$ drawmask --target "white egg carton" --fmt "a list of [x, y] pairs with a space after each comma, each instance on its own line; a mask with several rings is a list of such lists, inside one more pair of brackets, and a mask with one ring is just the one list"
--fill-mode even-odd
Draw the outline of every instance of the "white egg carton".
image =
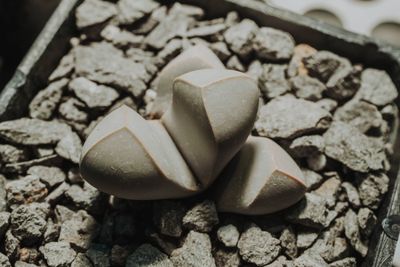
[[345, 29], [355, 32], [367, 35], [371, 35], [377, 26], [387, 23], [394, 23], [398, 25], [400, 30], [400, 0], [266, 0], [269, 4], [301, 14], [305, 14], [311, 11], [318, 10], [325, 11], [332, 14], [338, 18]]

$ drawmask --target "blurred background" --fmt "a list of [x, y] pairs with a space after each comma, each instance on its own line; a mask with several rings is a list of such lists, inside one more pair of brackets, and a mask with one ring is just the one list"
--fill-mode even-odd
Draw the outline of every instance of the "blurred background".
[[[289, 10], [306, 16], [325, 21], [330, 24], [344, 28], [351, 31], [375, 37], [383, 40], [395, 46], [400, 47], [400, 0], [260, 0], [272, 5]], [[9, 80], [15, 69], [33, 42], [60, 1], [61, 0], [0, 0], [0, 88], [3, 88], [5, 84]]]
[[264, 1], [274, 6], [286, 9], [310, 17], [327, 22], [332, 25], [345, 28], [350, 31], [366, 35], [375, 37], [400, 48], [400, 0], [266, 0]]

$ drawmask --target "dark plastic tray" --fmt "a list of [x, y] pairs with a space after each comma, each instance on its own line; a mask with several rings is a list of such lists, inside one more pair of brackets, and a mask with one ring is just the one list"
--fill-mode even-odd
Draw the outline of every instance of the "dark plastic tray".
[[[254, 0], [182, 0], [182, 2], [198, 5], [204, 8], [208, 17], [223, 16], [228, 12], [235, 10], [243, 17], [251, 18], [261, 26], [269, 26], [284, 30], [292, 34], [298, 43], [307, 43], [319, 49], [329, 50], [350, 59], [355, 63], [361, 63], [368, 67], [373, 67], [386, 70], [390, 75], [398, 88], [400, 88], [400, 50], [397, 49], [371, 38], [349, 32], [290, 12], [275, 8]], [[0, 121], [8, 120], [19, 117], [25, 114], [29, 103], [37, 91], [45, 86], [47, 78], [58, 62], [67, 51], [69, 38], [76, 33], [73, 12], [80, 0], [62, 0], [60, 4], [22, 62], [11, 80], [5, 87], [0, 96]], [[377, 227], [371, 239], [369, 253], [363, 265], [376, 267], [391, 266], [391, 258], [394, 252], [396, 241], [391, 239], [382, 231], [381, 227]], [[392, 169], [389, 174], [391, 181], [390, 189], [379, 212], [379, 222], [389, 215], [400, 214], [399, 186], [398, 171], [400, 153], [396, 153], [392, 162]], [[398, 127], [397, 125], [392, 139], [395, 144], [395, 151], [399, 151], [400, 141], [398, 134]], [[396, 105], [400, 106], [398, 100]]]

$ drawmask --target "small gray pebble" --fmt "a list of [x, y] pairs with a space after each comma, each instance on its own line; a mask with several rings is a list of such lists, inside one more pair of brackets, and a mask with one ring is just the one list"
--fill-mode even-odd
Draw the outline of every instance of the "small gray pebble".
[[240, 234], [235, 225], [230, 224], [221, 227], [218, 229], [217, 234], [218, 240], [222, 242], [226, 247], [234, 247], [236, 246], [239, 239]]

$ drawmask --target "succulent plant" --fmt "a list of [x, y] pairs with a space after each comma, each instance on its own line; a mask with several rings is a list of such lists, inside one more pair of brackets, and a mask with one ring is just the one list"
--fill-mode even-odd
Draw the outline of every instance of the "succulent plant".
[[[279, 145], [269, 139], [261, 137], [249, 137], [257, 115], [259, 90], [255, 81], [243, 73], [218, 67], [213, 53], [206, 48], [198, 46], [188, 50], [167, 65], [160, 75], [160, 84], [163, 88], [161, 99], [171, 97], [169, 107], [160, 120], [146, 120], [130, 108], [123, 106], [107, 115], [95, 128], [84, 144], [80, 167], [83, 178], [102, 191], [124, 198], [139, 200], [149, 200], [171, 198], [180, 198], [196, 194], [212, 186], [218, 208], [222, 211], [246, 214], [265, 214], [286, 208], [301, 199], [306, 190], [301, 171], [294, 161]], [[214, 64], [218, 68], [207, 68], [207, 59], [210, 67]]]

